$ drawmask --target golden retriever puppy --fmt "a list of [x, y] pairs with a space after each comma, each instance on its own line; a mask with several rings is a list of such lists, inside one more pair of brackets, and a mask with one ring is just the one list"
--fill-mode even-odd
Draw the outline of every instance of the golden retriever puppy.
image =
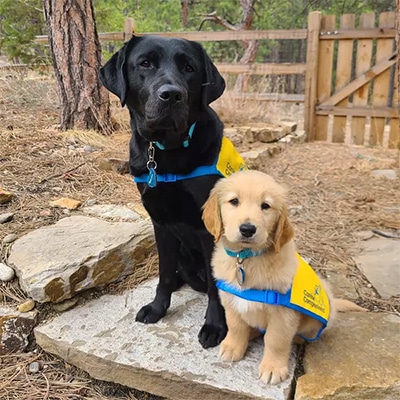
[[216, 244], [212, 260], [213, 274], [216, 279], [222, 303], [225, 309], [228, 328], [227, 335], [220, 345], [220, 358], [225, 361], [238, 361], [244, 357], [249, 341], [258, 330], [264, 331], [264, 353], [259, 368], [259, 377], [267, 383], [276, 384], [286, 379], [289, 373], [288, 364], [292, 342], [296, 339], [311, 341], [317, 339], [336, 309], [358, 311], [365, 310], [349, 301], [332, 299], [326, 287], [311, 268], [296, 252], [293, 229], [288, 219], [285, 201], [285, 191], [270, 175], [257, 171], [241, 171], [217, 182], [203, 208], [203, 219], [206, 227], [215, 237]]

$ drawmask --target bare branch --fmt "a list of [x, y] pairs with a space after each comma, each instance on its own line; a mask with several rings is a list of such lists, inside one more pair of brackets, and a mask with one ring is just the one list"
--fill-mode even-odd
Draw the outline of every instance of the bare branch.
[[241, 27], [237, 25], [234, 25], [230, 23], [224, 19], [218, 16], [216, 12], [214, 10], [214, 12], [207, 14], [198, 14], [205, 16], [201, 22], [198, 31], [200, 31], [203, 25], [206, 21], [212, 21], [226, 28], [226, 29], [235, 31], [240, 29]]

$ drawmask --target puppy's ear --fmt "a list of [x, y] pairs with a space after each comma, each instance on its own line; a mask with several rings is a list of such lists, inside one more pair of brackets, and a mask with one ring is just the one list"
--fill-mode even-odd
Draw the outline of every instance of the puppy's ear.
[[286, 206], [282, 211], [278, 221], [275, 233], [274, 242], [274, 249], [277, 254], [280, 251], [281, 247], [290, 241], [294, 236], [294, 231], [292, 226], [288, 218]]
[[128, 85], [126, 74], [126, 61], [132, 49], [139, 38], [135, 37], [132, 37], [129, 42], [125, 43], [123, 47], [116, 53], [109, 60], [100, 70], [100, 79], [103, 85], [111, 92], [120, 98], [122, 108], [125, 105]]
[[212, 62], [205, 50], [202, 48], [204, 63], [205, 74], [204, 75], [203, 84], [202, 97], [203, 105], [207, 106], [214, 101], [220, 97], [223, 93], [225, 89], [225, 81], [218, 71], [216, 67]]
[[222, 222], [220, 213], [218, 197], [217, 192], [214, 187], [210, 193], [209, 197], [203, 206], [203, 211], [202, 218], [206, 228], [210, 233], [214, 236], [215, 242], [218, 242], [221, 236], [222, 232]]

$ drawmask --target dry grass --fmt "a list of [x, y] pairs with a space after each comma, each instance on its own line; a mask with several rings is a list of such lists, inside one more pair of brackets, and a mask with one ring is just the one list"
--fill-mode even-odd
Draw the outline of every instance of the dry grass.
[[254, 123], [267, 123], [276, 124], [282, 120], [297, 122], [301, 122], [302, 118], [303, 106], [293, 103], [289, 103], [285, 104], [278, 101], [260, 101], [239, 99], [231, 92], [225, 92], [223, 96], [214, 103], [213, 107], [224, 122], [226, 126], [242, 126]]
[[296, 239], [300, 252], [310, 260], [314, 268], [327, 275], [331, 270], [340, 271], [353, 279], [364, 306], [373, 311], [388, 311], [400, 315], [400, 298], [393, 298], [387, 301], [381, 300], [373, 288], [369, 288], [369, 283], [356, 267], [352, 257], [359, 253], [360, 238], [355, 233], [375, 229], [396, 235], [399, 228], [400, 190], [399, 180], [389, 180], [385, 178], [373, 178], [370, 174], [373, 169], [394, 169], [400, 177], [399, 151], [376, 148], [352, 147], [341, 145], [311, 143], [292, 147], [272, 160], [266, 170], [289, 188], [289, 203], [293, 211], [291, 216], [296, 232]]
[[[15, 194], [13, 202], [0, 206], [0, 212], [14, 212], [15, 216], [12, 222], [0, 225], [0, 242], [9, 233], [20, 234], [53, 223], [66, 215], [62, 210], [49, 207], [49, 201], [59, 197], [72, 197], [84, 202], [89, 199], [96, 199], [98, 203], [128, 204], [141, 202], [130, 177], [99, 170], [98, 160], [104, 157], [127, 158], [129, 135], [127, 110], [121, 110], [114, 97], [113, 104], [116, 110], [112, 115], [122, 129], [110, 137], [103, 137], [94, 132], [73, 131], [64, 133], [57, 130], [58, 114], [56, 95], [52, 82], [43, 80], [27, 81], [0, 81], [0, 185]], [[399, 180], [393, 181], [370, 177], [370, 170], [380, 168], [394, 168], [400, 176], [398, 152], [371, 148], [311, 143], [291, 146], [262, 168], [289, 188], [289, 204], [292, 208], [291, 219], [295, 226], [300, 253], [312, 260], [312, 265], [325, 274], [339, 270], [353, 279], [363, 304], [373, 311], [387, 311], [396, 313], [400, 311], [399, 298], [384, 302], [355, 267], [352, 257], [357, 251], [359, 243], [356, 232], [375, 228], [387, 231], [394, 228], [399, 229], [398, 212], [400, 205]], [[155, 398], [120, 386], [96, 381], [83, 372], [59, 359], [39, 350], [33, 340], [27, 353], [4, 356], [0, 358], [0, 399], [25, 400], [60, 399], [147, 399]], [[300, 114], [296, 106], [287, 106], [283, 112], [277, 103], [238, 103], [225, 97], [215, 105], [226, 124], [251, 124], [258, 114], [257, 121], [277, 122], [277, 118], [294, 119]], [[131, 276], [120, 283], [82, 295], [82, 301], [106, 292], [113, 294], [122, 292], [157, 274], [157, 260], [154, 256]], [[25, 300], [16, 280], [8, 284], [0, 283], [0, 304], [15, 305]], [[40, 321], [52, 315], [51, 306], [38, 306]], [[36, 359], [42, 367], [38, 374], [29, 374], [28, 365]], [[10, 245], [0, 246], [0, 261], [6, 261]], [[89, 153], [81, 151], [84, 145], [91, 145], [96, 151]]]
[[[149, 395], [115, 384], [95, 380], [83, 371], [51, 355], [41, 352], [29, 352], [18, 354], [0, 356], [0, 399], [5, 400], [98, 400], [116, 399], [121, 400], [156, 400], [160, 398]], [[29, 370], [29, 365], [34, 362], [39, 362], [40, 371], [32, 374]]]

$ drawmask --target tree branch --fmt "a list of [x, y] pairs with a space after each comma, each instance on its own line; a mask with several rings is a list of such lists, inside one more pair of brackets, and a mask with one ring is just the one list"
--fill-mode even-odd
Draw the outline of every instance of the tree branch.
[[207, 21], [213, 21], [229, 30], [231, 30], [235, 31], [241, 29], [241, 27], [237, 25], [234, 25], [230, 23], [224, 19], [218, 16], [216, 12], [214, 10], [214, 12], [207, 14], [198, 14], [205, 16], [201, 22], [199, 27], [198, 30], [199, 32], [202, 28], [203, 24]]

